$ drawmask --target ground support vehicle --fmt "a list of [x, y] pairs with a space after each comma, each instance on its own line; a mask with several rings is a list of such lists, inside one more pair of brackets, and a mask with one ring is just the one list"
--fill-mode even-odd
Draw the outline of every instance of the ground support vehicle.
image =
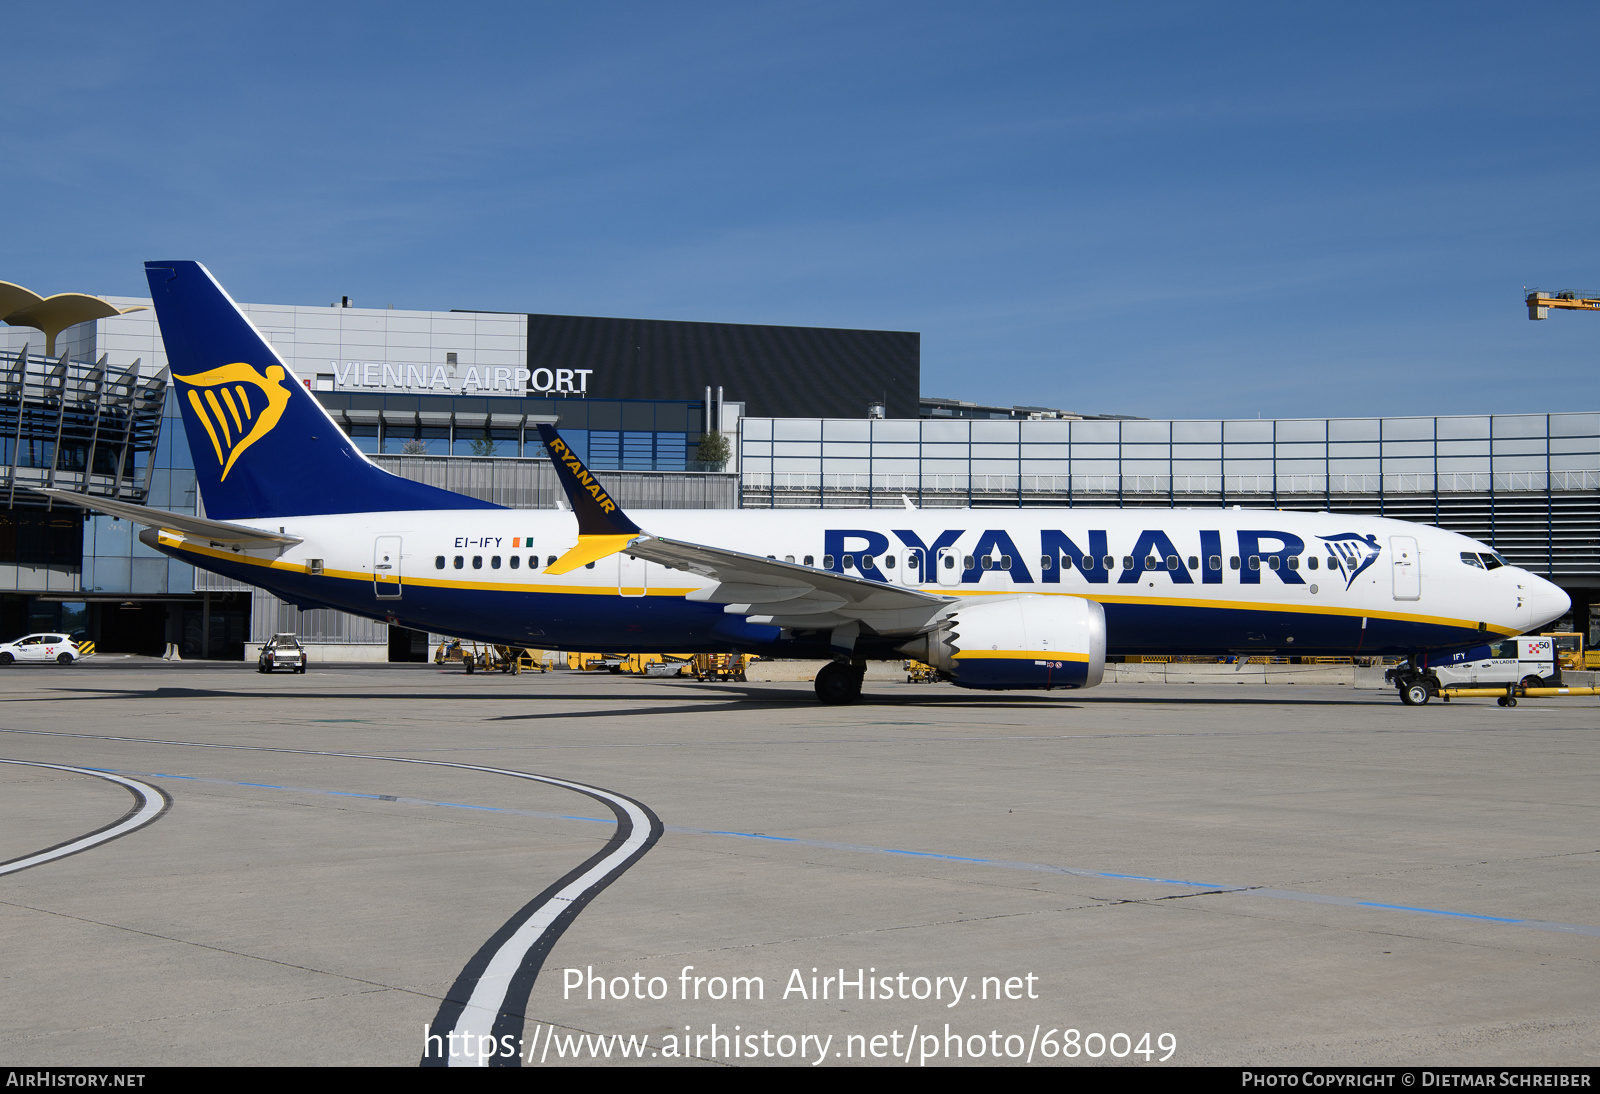
[[304, 674], [308, 661], [305, 649], [293, 633], [280, 633], [274, 635], [263, 647], [258, 659], [258, 673], [270, 673], [279, 668], [287, 668], [298, 674]]
[[1555, 651], [1562, 668], [1572, 670], [1584, 670], [1587, 666], [1584, 635], [1578, 632], [1545, 632], [1538, 637], [1551, 639], [1555, 645]]
[[733, 681], [742, 682], [746, 681], [745, 668], [749, 659], [748, 655], [722, 653], [694, 655], [692, 671], [698, 681]]
[[525, 671], [545, 673], [549, 671], [550, 665], [546, 651], [523, 649], [517, 651], [516, 665], [518, 673]]
[[0, 643], [0, 665], [8, 665], [17, 661], [47, 662], [52, 661], [65, 665], [73, 663], [90, 651], [84, 651], [65, 634], [55, 633], [30, 634], [9, 643]]
[[904, 664], [907, 675], [907, 683], [928, 683], [937, 682], [938, 678], [937, 672], [931, 666], [916, 660], [907, 660]]
[[434, 663], [442, 665], [456, 663], [461, 664], [469, 675], [477, 671], [489, 671], [497, 669], [503, 672], [516, 671], [508, 665], [518, 659], [513, 655], [515, 648], [482, 644], [473, 641], [463, 642], [458, 639], [451, 639], [441, 643], [435, 654]]

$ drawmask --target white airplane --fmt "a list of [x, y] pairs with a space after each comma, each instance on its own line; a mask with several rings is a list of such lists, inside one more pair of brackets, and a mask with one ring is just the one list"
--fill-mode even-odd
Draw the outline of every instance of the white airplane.
[[827, 660], [814, 685], [823, 703], [857, 699], [867, 660], [916, 657], [958, 686], [991, 689], [1084, 688], [1100, 683], [1107, 654], [1401, 655], [1396, 682], [1405, 703], [1425, 703], [1437, 687], [1427, 668], [1455, 652], [1535, 629], [1565, 614], [1571, 601], [1560, 589], [1462, 534], [1377, 517], [1273, 510], [1033, 509], [649, 511], [627, 516], [549, 425], [540, 427], [572, 511], [511, 510], [390, 475], [359, 451], [201, 264], [177, 260], [146, 265], [207, 516], [200, 518], [54, 490], [45, 494], [151, 526], [140, 539], [172, 557], [256, 585], [304, 608], [328, 607], [417, 629], [517, 647], [628, 652], [741, 652]]

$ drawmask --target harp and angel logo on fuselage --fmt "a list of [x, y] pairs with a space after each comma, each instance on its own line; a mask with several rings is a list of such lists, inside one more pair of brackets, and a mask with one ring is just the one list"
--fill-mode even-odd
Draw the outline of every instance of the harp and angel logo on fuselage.
[[1336, 536], [1320, 536], [1328, 545], [1329, 552], [1337, 558], [1341, 569], [1347, 576], [1347, 589], [1351, 587], [1355, 579], [1375, 562], [1381, 552], [1381, 548], [1375, 535], [1369, 534], [1364, 537], [1355, 533], [1344, 533]]
[[285, 370], [279, 363], [268, 366], [264, 377], [248, 363], [236, 362], [201, 373], [174, 377], [188, 386], [187, 398], [198, 419], [207, 431], [222, 470], [219, 481], [224, 480], [240, 455], [277, 425], [290, 400], [291, 390], [284, 382]]

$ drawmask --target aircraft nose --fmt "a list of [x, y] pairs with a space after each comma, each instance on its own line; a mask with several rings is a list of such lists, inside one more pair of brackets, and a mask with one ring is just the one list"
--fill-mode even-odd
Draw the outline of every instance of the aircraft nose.
[[1572, 606], [1570, 596], [1560, 588], [1545, 579], [1529, 575], [1528, 606], [1531, 613], [1533, 623], [1529, 630], [1534, 631], [1564, 616]]

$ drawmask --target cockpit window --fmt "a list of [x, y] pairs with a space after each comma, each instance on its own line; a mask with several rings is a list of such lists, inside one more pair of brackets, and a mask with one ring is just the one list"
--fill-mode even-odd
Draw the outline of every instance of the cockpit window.
[[1460, 558], [1463, 563], [1470, 566], [1481, 569], [1485, 568], [1483, 564], [1479, 559], [1476, 554], [1467, 552], [1460, 552]]
[[1485, 569], [1490, 570], [1504, 566], [1509, 564], [1502, 557], [1495, 553], [1491, 552], [1483, 552], [1479, 556]]

